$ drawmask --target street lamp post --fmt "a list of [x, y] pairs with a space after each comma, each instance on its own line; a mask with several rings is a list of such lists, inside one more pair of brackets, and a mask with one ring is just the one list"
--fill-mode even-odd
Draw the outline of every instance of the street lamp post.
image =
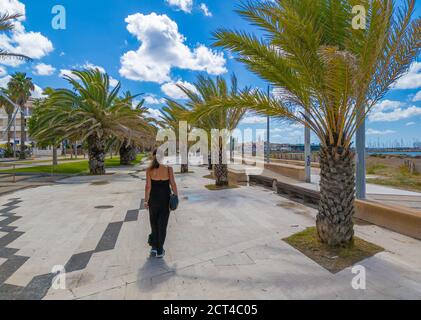
[[311, 155], [311, 136], [310, 129], [307, 124], [305, 127], [305, 135], [304, 150], [305, 170], [305, 180], [307, 183], [311, 183], [311, 160], [312, 162]]
[[[271, 116], [267, 115], [267, 142], [266, 157], [266, 161], [269, 165], [270, 161], [270, 117]], [[268, 89], [268, 99], [270, 99], [270, 86], [269, 84], [267, 91]]]

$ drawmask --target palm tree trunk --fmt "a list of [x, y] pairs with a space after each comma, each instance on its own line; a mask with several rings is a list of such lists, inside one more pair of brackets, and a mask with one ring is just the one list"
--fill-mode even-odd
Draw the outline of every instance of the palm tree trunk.
[[56, 144], [53, 144], [53, 160], [52, 158], [53, 165], [58, 165], [58, 161], [57, 146]]
[[186, 158], [187, 163], [183, 164], [182, 162], [180, 168], [180, 173], [184, 174], [189, 172], [188, 157], [188, 152], [187, 155], [187, 160]]
[[105, 174], [105, 144], [100, 138], [95, 135], [90, 135], [87, 140], [88, 144], [89, 162], [89, 169], [91, 175], [101, 175]]
[[223, 152], [222, 143], [222, 139], [220, 136], [219, 143], [219, 163], [215, 165], [214, 166], [214, 173], [216, 181], [216, 186], [226, 186], [229, 184], [228, 181], [228, 166], [227, 164], [223, 164]]
[[212, 170], [213, 168], [212, 161], [211, 152], [209, 152], [208, 159], [208, 170]]
[[120, 165], [130, 165], [132, 158], [133, 147], [130, 145], [128, 145], [126, 139], [122, 144], [119, 150], [120, 158]]
[[355, 210], [354, 206], [355, 192], [355, 180], [354, 153], [348, 149], [341, 149], [334, 147], [322, 147], [320, 151], [320, 178], [320, 193], [321, 197], [319, 207], [316, 224], [319, 237], [322, 242], [332, 246], [345, 246], [352, 243], [354, 233], [353, 226], [353, 218]]
[[26, 159], [25, 148], [26, 136], [25, 127], [25, 119], [24, 106], [21, 106], [21, 111], [20, 113], [21, 117], [20, 122], [21, 120], [20, 132], [21, 130], [20, 148], [20, 152], [19, 159], [23, 160]]
[[188, 173], [189, 171], [189, 169], [188, 164], [181, 164], [180, 171], [182, 173]]

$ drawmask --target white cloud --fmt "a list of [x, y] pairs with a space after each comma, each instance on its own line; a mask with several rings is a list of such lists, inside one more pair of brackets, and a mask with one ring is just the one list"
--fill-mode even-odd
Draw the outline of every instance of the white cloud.
[[77, 79], [77, 78], [72, 72], [72, 70], [66, 69], [61, 69], [59, 75], [59, 77], [64, 78], [66, 76], [67, 76], [73, 79]]
[[35, 86], [35, 90], [31, 91], [31, 97], [36, 99], [45, 97], [45, 95], [43, 95], [43, 89], [37, 85], [35, 83], [34, 88]]
[[208, 7], [205, 3], [201, 3], [200, 6], [200, 8], [205, 16], [210, 17], [212, 17], [212, 11], [211, 13]]
[[34, 73], [37, 75], [43, 76], [47, 76], [52, 75], [55, 71], [56, 70], [53, 66], [46, 64], [42, 63], [38, 63], [34, 68], [35, 69]]
[[191, 13], [193, 5], [193, 0], [166, 0], [167, 3], [171, 6], [175, 7], [179, 10], [183, 11], [187, 13]]
[[[102, 66], [95, 65], [91, 63], [87, 62], [85, 64], [80, 67], [83, 69], [97, 69], [102, 73], [106, 73], [105, 67], [104, 69]], [[78, 69], [78, 67], [73, 67], [76, 69]]]
[[380, 102], [373, 107], [372, 112], [381, 112], [394, 110], [400, 107], [402, 107], [406, 105], [402, 102], [398, 101], [386, 100], [384, 100]]
[[418, 91], [412, 100], [414, 102], [416, 102], [421, 101], [421, 91]]
[[109, 80], [110, 86], [115, 87], [118, 85], [119, 81], [110, 76]]
[[[103, 73], [107, 73], [104, 67], [97, 65], [95, 65], [89, 62], [84, 63], [86, 64], [80, 65], [76, 65], [72, 67], [73, 70], [88, 69], [97, 69], [101, 72]], [[61, 69], [60, 72], [59, 76], [61, 77], [68, 76], [74, 79], [79, 80], [77, 79], [79, 78], [72, 74], [72, 70], [68, 69]], [[118, 80], [109, 75], [110, 86], [113, 87], [118, 86], [116, 85], [120, 82]]]
[[416, 123], [412, 121], [407, 123], [406, 122], [406, 126], [411, 126], [416, 124]]
[[390, 130], [377, 130], [369, 128], [368, 130], [367, 128], [366, 134], [369, 135], [387, 135], [391, 134], [396, 133], [396, 131]]
[[244, 125], [245, 124], [263, 124], [267, 123], [267, 118], [259, 116], [247, 116], [242, 119], [240, 124]]
[[186, 81], [182, 81], [180, 80], [176, 82], [169, 82], [162, 85], [161, 88], [162, 92], [167, 96], [173, 99], [187, 99], [187, 97], [185, 94], [177, 85], [181, 85], [190, 90], [196, 93], [197, 93], [197, 91], [196, 87], [192, 84]]
[[0, 67], [0, 77], [3, 77], [7, 75], [7, 71], [6, 68], [5, 68], [1, 66]]
[[12, 15], [15, 14], [21, 14], [23, 17], [20, 18], [20, 20], [24, 20], [25, 18], [25, 5], [19, 1], [17, 0], [0, 0], [0, 7], [2, 10], [2, 12], [7, 13]]
[[8, 83], [9, 82], [11, 77], [10, 75], [6, 75], [5, 77], [0, 78], [0, 87], [2, 88], [6, 88]]
[[[26, 31], [22, 23], [25, 21], [25, 5], [16, 0], [0, 0], [0, 7], [3, 13], [15, 14], [17, 13], [23, 16], [13, 22], [15, 28], [11, 31], [10, 35], [2, 34], [0, 36], [0, 48], [7, 51], [28, 56], [34, 59], [39, 59], [47, 55], [54, 50], [52, 42], [45, 36], [38, 32]], [[1, 61], [2, 64], [16, 67], [25, 62], [23, 60], [13, 59], [5, 59]]]
[[152, 94], [149, 94], [144, 97], [146, 105], [147, 104], [155, 105], [159, 104], [163, 104], [165, 103], [165, 99], [163, 98], [159, 98]]
[[185, 44], [186, 39], [183, 35], [179, 33], [178, 25], [166, 15], [157, 15], [155, 12], [148, 15], [137, 13], [126, 18], [127, 28], [129, 32], [137, 37], [141, 44], [137, 51], [128, 51], [121, 58], [121, 67], [119, 71], [121, 76], [131, 80], [156, 82], [160, 84], [171, 81], [170, 73], [173, 68], [177, 68], [189, 70], [204, 71], [213, 75], [218, 75], [227, 72], [225, 65], [226, 61], [223, 54], [210, 49], [202, 44], [198, 44], [196, 48], [192, 49]]
[[393, 85], [393, 89], [414, 89], [421, 88], [421, 62], [414, 62], [411, 66], [408, 72], [408, 73], [403, 76]]
[[154, 118], [154, 119], [158, 120], [160, 119], [162, 114], [161, 113], [158, 109], [148, 108], [148, 110], [150, 117]]
[[416, 116], [421, 115], [421, 109], [415, 106], [411, 106], [405, 109], [405, 104], [401, 102], [397, 101], [384, 100], [375, 106], [369, 115], [369, 121], [374, 122], [391, 122], [410, 118]]

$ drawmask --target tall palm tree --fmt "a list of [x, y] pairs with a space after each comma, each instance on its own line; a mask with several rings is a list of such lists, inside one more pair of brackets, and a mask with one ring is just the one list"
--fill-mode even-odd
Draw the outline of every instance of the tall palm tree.
[[17, 72], [13, 74], [8, 84], [8, 90], [10, 94], [11, 99], [20, 107], [20, 152], [19, 159], [26, 159], [25, 149], [26, 137], [26, 108], [25, 106], [29, 99], [31, 95], [31, 91], [35, 89], [32, 79], [26, 76], [26, 73]]
[[[15, 110], [15, 107], [3, 96], [9, 96], [8, 90], [5, 88], [0, 88], [0, 90], [3, 94], [4, 95], [0, 95], [0, 108], [4, 108], [5, 111], [8, 117], [8, 122], [6, 123], [10, 124], [12, 120], [13, 114]], [[11, 127], [9, 127], [7, 133], [7, 149], [8, 153], [11, 153]]]
[[144, 100], [142, 100], [136, 104], [133, 104], [133, 97], [129, 90], [123, 96], [123, 98], [118, 98], [117, 101], [125, 100], [128, 108], [136, 110], [140, 119], [142, 123], [142, 127], [138, 128], [138, 135], [133, 135], [129, 138], [125, 138], [119, 142], [120, 165], [128, 165], [136, 159], [136, 150], [139, 146], [144, 145], [146, 140], [153, 138], [155, 135], [155, 131], [153, 127], [154, 119], [152, 119], [147, 109], [144, 105]]
[[145, 124], [139, 111], [128, 107], [128, 102], [136, 96], [129, 96], [121, 99], [117, 99], [121, 87], [120, 83], [111, 89], [108, 75], [101, 72], [96, 68], [82, 71], [72, 71], [72, 76], [64, 76], [74, 90], [58, 89], [51, 94], [47, 104], [38, 117], [40, 131], [36, 134], [44, 139], [52, 138], [56, 132], [62, 133], [62, 138], [77, 141], [87, 142], [88, 148], [90, 174], [99, 175], [105, 174], [105, 150], [107, 139], [116, 138], [121, 141], [127, 138], [141, 138]]
[[[405, 0], [405, 7], [398, 7], [393, 0], [279, 0], [275, 1], [255, 1], [243, 3], [237, 12], [252, 24], [259, 27], [263, 33], [261, 37], [241, 31], [220, 30], [215, 33], [215, 45], [229, 50], [254, 73], [282, 91], [282, 98], [269, 100], [263, 92], [248, 90], [226, 102], [225, 106], [236, 106], [252, 109], [260, 114], [289, 119], [310, 127], [320, 140], [321, 146], [320, 156], [321, 172], [320, 190], [321, 196], [317, 218], [317, 229], [320, 240], [330, 245], [346, 245], [353, 242], [353, 225], [355, 184], [354, 154], [351, 148], [354, 134], [374, 105], [381, 100], [393, 83], [403, 75], [420, 52], [421, 40], [421, 18], [413, 19], [415, 0]], [[353, 6], [358, 4], [366, 7], [366, 29], [354, 29], [352, 23], [354, 16], [352, 12]], [[215, 108], [225, 107], [215, 104]]]
[[[231, 96], [236, 96], [238, 92], [237, 79], [234, 75], [231, 78], [231, 84], [230, 89], [227, 82], [223, 77], [217, 77], [215, 80], [207, 76], [199, 75], [194, 85], [196, 90], [187, 89], [182, 85], [178, 85], [181, 90], [187, 95], [188, 99], [186, 106], [192, 110], [190, 118], [196, 127], [206, 130], [208, 132], [213, 129], [224, 130], [230, 132], [236, 128], [247, 110], [239, 108], [219, 108], [215, 109], [210, 113], [207, 112], [209, 105], [217, 104], [227, 99]], [[224, 160], [224, 152], [223, 137], [219, 136], [218, 141], [213, 142], [218, 145], [218, 163], [213, 166], [217, 186], [223, 186], [228, 185], [228, 168], [227, 164]]]
[[[190, 110], [185, 106], [171, 99], [166, 99], [166, 105], [160, 110], [161, 114], [161, 120], [160, 122], [164, 127], [169, 128], [175, 133], [177, 137], [177, 142], [178, 140], [180, 144], [179, 134], [180, 124], [181, 121], [188, 121], [189, 115]], [[189, 169], [188, 162], [188, 155], [186, 159], [180, 158], [187, 161], [186, 163], [181, 163], [180, 170], [181, 173], [188, 173]], [[188, 125], [188, 130], [187, 135], [191, 132], [192, 127]]]
[[[13, 24], [13, 20], [17, 19], [23, 15], [17, 14], [15, 14], [11, 15], [7, 13], [0, 13], [0, 32], [5, 31], [9, 31], [13, 30], [14, 26]], [[28, 61], [32, 59], [22, 54], [20, 54], [12, 53], [0, 48], [0, 60], [13, 58], [14, 59], [24, 60]]]
[[53, 165], [58, 165], [58, 155], [57, 150], [60, 143], [63, 139], [64, 132], [60, 132], [57, 130], [54, 131], [54, 135], [50, 135], [45, 139], [42, 134], [40, 134], [43, 130], [43, 123], [40, 118], [48, 104], [48, 100], [54, 91], [54, 89], [50, 88], [45, 88], [43, 94], [44, 92], [45, 98], [35, 99], [33, 105], [33, 109], [31, 117], [28, 122], [28, 131], [31, 137], [36, 140], [37, 146], [46, 146], [44, 147], [52, 146], [53, 151], [52, 162]]

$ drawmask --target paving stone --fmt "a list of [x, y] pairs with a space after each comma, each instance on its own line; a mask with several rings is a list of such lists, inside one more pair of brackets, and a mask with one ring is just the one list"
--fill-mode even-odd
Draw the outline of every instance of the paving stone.
[[8, 245], [17, 239], [25, 233], [23, 232], [12, 231], [0, 238], [0, 247], [4, 247]]
[[22, 217], [16, 216], [11, 216], [13, 217], [8, 217], [5, 219], [1, 221], [0, 222], [0, 227], [4, 227], [10, 224], [15, 222], [21, 218]]
[[10, 206], [0, 209], [0, 214], [4, 214], [2, 215], [9, 213], [14, 210], [20, 207], [18, 206]]
[[12, 256], [7, 259], [7, 261], [0, 265], [0, 284], [4, 283], [8, 278], [16, 272], [28, 259], [28, 257], [18, 256]]
[[87, 251], [89, 252], [84, 252], [76, 254], [73, 255], [70, 259], [65, 266], [65, 269], [68, 273], [76, 271], [85, 269], [89, 262], [94, 251]]
[[128, 210], [124, 221], [125, 222], [137, 221], [138, 219], [139, 214], [139, 210]]
[[115, 223], [110, 223], [104, 233], [95, 250], [95, 252], [99, 252], [114, 249], [118, 236], [122, 226], [123, 222], [113, 222]]
[[6, 247], [3, 247], [5, 248], [0, 248], [0, 257], [3, 258], [8, 258], [13, 255], [20, 250], [16, 249]]
[[22, 290], [17, 299], [24, 300], [39, 300], [43, 298], [46, 294], [50, 288], [55, 275], [51, 273], [48, 274], [40, 275], [33, 278], [31, 282]]
[[0, 287], [0, 300], [16, 300], [23, 289], [23, 287], [7, 284], [1, 284]]

